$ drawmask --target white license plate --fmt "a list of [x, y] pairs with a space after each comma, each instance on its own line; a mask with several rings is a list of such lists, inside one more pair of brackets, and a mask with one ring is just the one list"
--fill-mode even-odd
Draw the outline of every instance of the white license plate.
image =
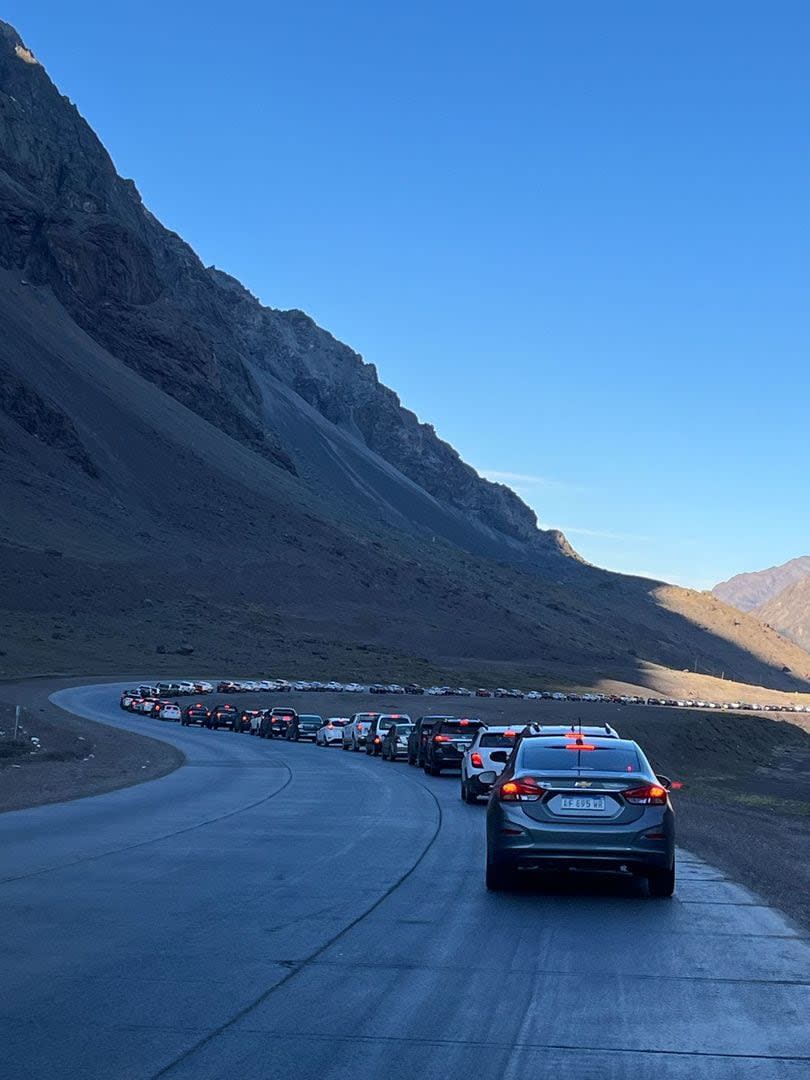
[[561, 810], [588, 811], [603, 811], [605, 808], [605, 801], [604, 797], [587, 796], [577, 796], [567, 797], [563, 796], [561, 799]]

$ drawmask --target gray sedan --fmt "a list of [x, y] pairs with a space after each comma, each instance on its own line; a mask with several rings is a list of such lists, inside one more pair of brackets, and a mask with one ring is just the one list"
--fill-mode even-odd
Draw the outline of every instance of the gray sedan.
[[[487, 814], [486, 886], [493, 891], [513, 886], [519, 871], [532, 870], [558, 872], [583, 871], [642, 876], [648, 880], [651, 896], [672, 896], [675, 880], [674, 845], [674, 815], [668, 794], [670, 780], [656, 776], [639, 746], [634, 741], [573, 733], [563, 738], [524, 736], [501, 775], [482, 773], [478, 780], [493, 783]], [[501, 751], [506, 761], [509, 752]]]

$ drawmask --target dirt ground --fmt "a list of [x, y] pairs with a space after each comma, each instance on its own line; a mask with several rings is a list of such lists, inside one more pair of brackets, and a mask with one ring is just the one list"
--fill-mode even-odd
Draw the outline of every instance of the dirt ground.
[[[70, 715], [52, 705], [46, 695], [56, 687], [29, 684], [24, 687], [0, 687], [0, 812], [94, 795], [166, 775], [184, 762], [182, 753], [165, 743], [149, 737], [127, 733]], [[14, 708], [12, 702], [24, 705], [18, 745], [13, 745]]]

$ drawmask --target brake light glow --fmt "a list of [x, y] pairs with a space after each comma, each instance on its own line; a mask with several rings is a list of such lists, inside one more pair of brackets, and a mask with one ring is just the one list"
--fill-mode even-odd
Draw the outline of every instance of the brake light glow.
[[623, 794], [627, 802], [637, 805], [665, 805], [667, 801], [667, 792], [662, 786], [654, 784], [648, 784], [643, 786], [624, 791]]
[[505, 731], [503, 734], [504, 737], [509, 738], [514, 738], [517, 732], [509, 730], [511, 731]]
[[578, 751], [596, 751], [596, 746], [591, 744], [577, 743], [565, 745], [567, 750]]
[[533, 777], [523, 777], [517, 780], [508, 781], [499, 788], [499, 797], [501, 801], [538, 801], [545, 791]]
[[473, 752], [471, 755], [471, 763], [473, 767], [478, 768], [483, 768], [484, 766], [483, 760], [481, 755], [477, 752]]
[[434, 743], [447, 743], [452, 741], [451, 736], [442, 734], [436, 734], [433, 739]]
[[373, 740], [375, 744], [380, 744], [381, 742], [381, 738], [378, 734], [378, 736], [375, 736], [374, 740]]
[[469, 720], [465, 719], [461, 719], [459, 722], [460, 726], [466, 726], [469, 724]]

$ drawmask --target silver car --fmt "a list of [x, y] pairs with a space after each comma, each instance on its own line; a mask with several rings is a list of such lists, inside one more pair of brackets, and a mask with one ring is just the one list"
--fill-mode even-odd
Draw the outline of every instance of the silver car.
[[668, 793], [671, 781], [655, 774], [639, 746], [631, 740], [600, 737], [574, 732], [564, 737], [523, 736], [511, 757], [506, 750], [490, 755], [507, 763], [501, 774], [481, 773], [478, 781], [493, 784], [487, 810], [486, 886], [492, 890], [505, 890], [516, 882], [519, 872], [533, 870], [549, 872], [586, 871], [646, 877], [651, 896], [671, 897], [675, 885], [674, 816]]

